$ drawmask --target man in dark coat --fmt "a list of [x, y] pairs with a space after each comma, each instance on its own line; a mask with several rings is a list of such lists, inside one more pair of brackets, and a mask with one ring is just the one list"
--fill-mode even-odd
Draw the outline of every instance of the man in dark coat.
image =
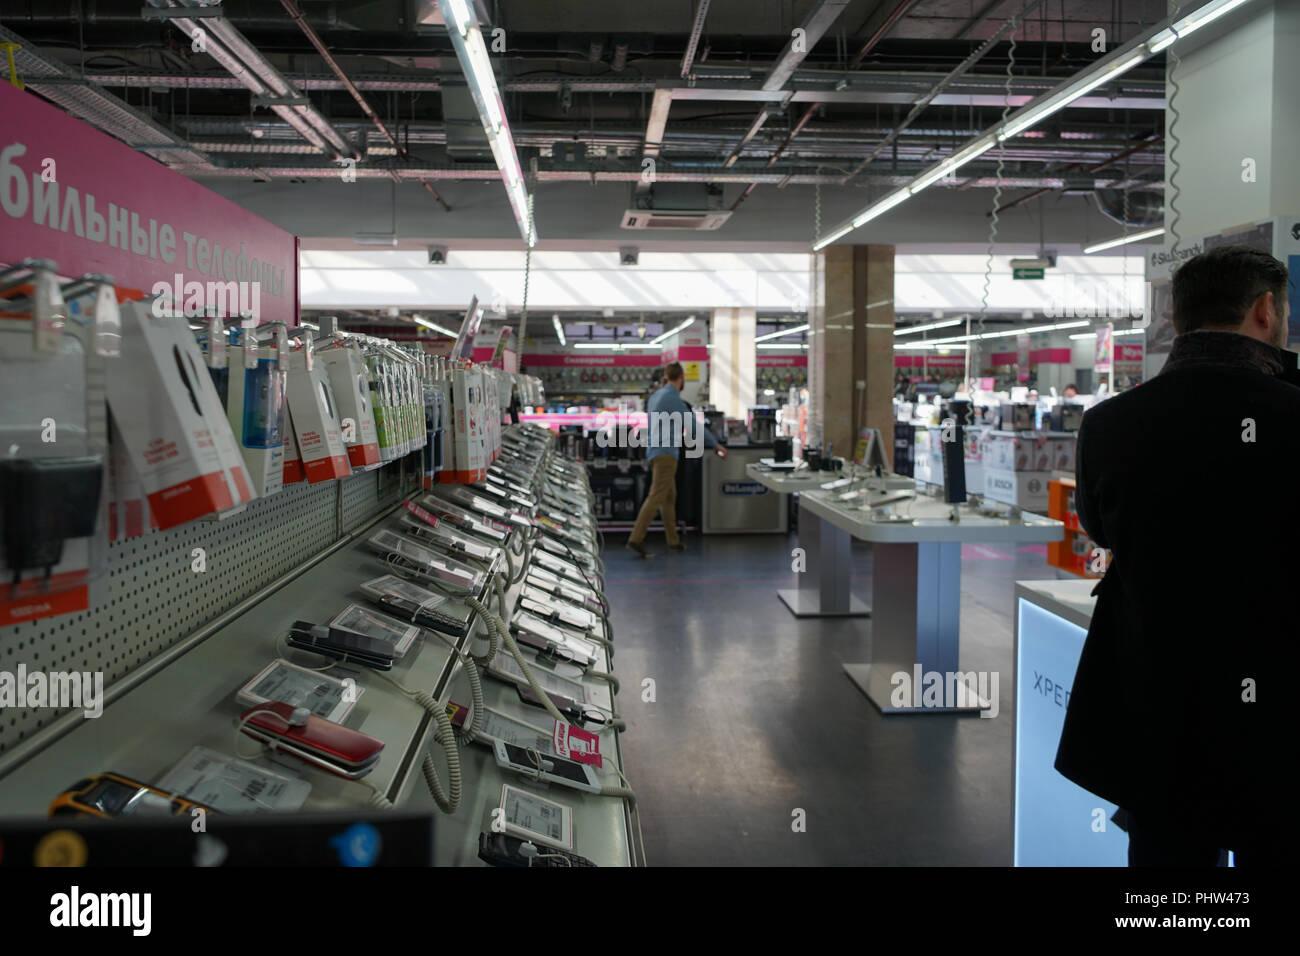
[[1235, 851], [1240, 865], [1293, 860], [1296, 847], [1294, 772], [1297, 684], [1295, 670], [1300, 577], [1300, 388], [1296, 386], [1296, 355], [1286, 351], [1289, 285], [1286, 267], [1268, 254], [1240, 245], [1216, 248], [1186, 262], [1173, 276], [1173, 324], [1177, 334], [1166, 366], [1153, 379], [1086, 412], [1078, 437], [1076, 507], [1081, 523], [1096, 544], [1111, 551], [1112, 562], [1094, 592], [1098, 598], [1070, 697], [1055, 766], [1065, 777], [1128, 811], [1129, 865], [1215, 865], [1222, 849]]

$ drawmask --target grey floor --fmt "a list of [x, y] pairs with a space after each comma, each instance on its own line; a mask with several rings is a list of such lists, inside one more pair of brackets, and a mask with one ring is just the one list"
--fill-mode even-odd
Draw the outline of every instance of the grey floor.
[[[871, 619], [794, 619], [773, 592], [797, 584], [790, 557], [794, 536], [688, 536], [686, 553], [669, 552], [660, 534], [651, 533], [646, 561], [624, 549], [625, 535], [606, 535], [606, 588], [613, 610], [620, 711], [630, 727], [622, 738], [628, 777], [638, 796], [650, 865], [1010, 865], [1011, 665], [1013, 581], [1055, 577], [1042, 549], [997, 545], [965, 546], [962, 564], [962, 668], [1000, 673], [1000, 714], [996, 719], [939, 715], [882, 717], [842, 671], [841, 663], [868, 660]], [[869, 545], [854, 542], [854, 593], [870, 602], [872, 557]], [[805, 832], [794, 832], [797, 810], [804, 810]]]

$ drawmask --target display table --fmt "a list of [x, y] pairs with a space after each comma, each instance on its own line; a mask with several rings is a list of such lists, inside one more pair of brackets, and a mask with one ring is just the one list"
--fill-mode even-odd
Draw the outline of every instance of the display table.
[[937, 673], [945, 677], [959, 673], [961, 544], [967, 542], [1045, 543], [1061, 539], [1063, 523], [1027, 513], [1020, 519], [984, 515], [966, 505], [958, 506], [959, 521], [950, 520], [953, 506], [923, 497], [899, 504], [897, 513], [913, 520], [893, 522], [862, 506], [863, 500], [838, 501], [833, 491], [806, 491], [801, 497], [801, 515], [812, 515], [847, 537], [874, 542], [872, 601], [873, 617], [872, 661], [844, 664], [845, 672], [883, 713], [975, 712], [987, 707], [982, 699], [944, 699], [942, 704], [923, 703], [919, 687], [908, 701], [894, 702], [895, 674]]
[[[806, 562], [798, 588], [778, 589], [778, 597], [796, 617], [866, 616], [871, 612], [862, 601], [852, 596], [850, 588], [850, 536], [819, 519], [801, 516], [799, 523], [799, 544]], [[768, 470], [756, 462], [746, 465], [746, 475], [770, 490], [783, 494], [815, 490], [823, 484], [836, 479], [837, 473], [807, 470]]]
[[709, 451], [702, 457], [702, 510], [701, 529], [704, 534], [723, 533], [785, 533], [788, 529], [788, 503], [785, 497], [750, 476], [749, 467], [764, 457], [772, 458], [772, 445], [728, 445], [728, 456], [724, 459]]
[[1127, 861], [1127, 837], [1110, 819], [1116, 807], [1074, 784], [1055, 770], [1054, 764], [1072, 684], [1095, 602], [1091, 594], [1096, 580], [1017, 581], [1013, 655], [1015, 699], [1012, 820], [1013, 864], [1019, 866], [1125, 866]]

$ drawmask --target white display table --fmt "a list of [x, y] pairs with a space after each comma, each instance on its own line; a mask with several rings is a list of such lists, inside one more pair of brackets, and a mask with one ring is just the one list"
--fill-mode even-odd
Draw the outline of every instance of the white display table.
[[933, 499], [920, 498], [898, 504], [896, 513], [911, 521], [892, 521], [863, 506], [861, 499], [839, 502], [831, 491], [806, 491], [801, 498], [801, 516], [812, 514], [844, 534], [874, 543], [872, 661], [844, 664], [845, 672], [883, 713], [935, 713], [983, 710], [983, 701], [952, 702], [948, 705], [923, 704], [917, 697], [902, 703], [894, 702], [894, 675], [936, 672], [941, 675], [959, 674], [961, 543], [969, 542], [1045, 543], [1062, 539], [1063, 523], [1028, 513], [1020, 519], [984, 516], [965, 504], [958, 508], [958, 521], [951, 520], [952, 506]]
[[[798, 588], [778, 589], [778, 597], [796, 617], [837, 617], [870, 615], [869, 608], [859, 599], [852, 596], [850, 585], [851, 557], [851, 535], [814, 515], [802, 513], [799, 522], [799, 544], [806, 562]], [[843, 477], [840, 472], [812, 471], [805, 468], [794, 470], [768, 470], [754, 462], [745, 469], [750, 478], [779, 493], [796, 493], [819, 490], [821, 486]], [[872, 481], [877, 486], [888, 490], [911, 489], [914, 483], [908, 477], [890, 474]]]

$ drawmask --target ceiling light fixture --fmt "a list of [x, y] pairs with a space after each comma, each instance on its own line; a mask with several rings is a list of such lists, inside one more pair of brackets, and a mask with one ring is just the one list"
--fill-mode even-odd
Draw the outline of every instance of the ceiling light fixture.
[[1167, 21], [1155, 26], [1050, 91], [1026, 104], [998, 124], [919, 175], [909, 184], [868, 206], [813, 244], [813, 251], [820, 251], [986, 152], [995, 145], [1021, 134], [1095, 89], [1121, 76], [1178, 40], [1251, 0], [1212, 0], [1194, 12], [1173, 23]]
[[1083, 254], [1089, 254], [1148, 239], [1163, 235], [1166, 230], [1162, 227], [1152, 229], [1117, 238], [1088, 246], [1083, 249]]
[[803, 324], [791, 328], [779, 330], [759, 336], [754, 339], [755, 344], [786, 336], [804, 332], [809, 330], [810, 324]]
[[491, 63], [476, 16], [472, 12], [469, 0], [437, 0], [438, 4], [477, 109], [494, 158], [499, 169], [522, 237], [529, 248], [536, 244], [537, 234], [535, 222], [529, 211], [529, 196]]

